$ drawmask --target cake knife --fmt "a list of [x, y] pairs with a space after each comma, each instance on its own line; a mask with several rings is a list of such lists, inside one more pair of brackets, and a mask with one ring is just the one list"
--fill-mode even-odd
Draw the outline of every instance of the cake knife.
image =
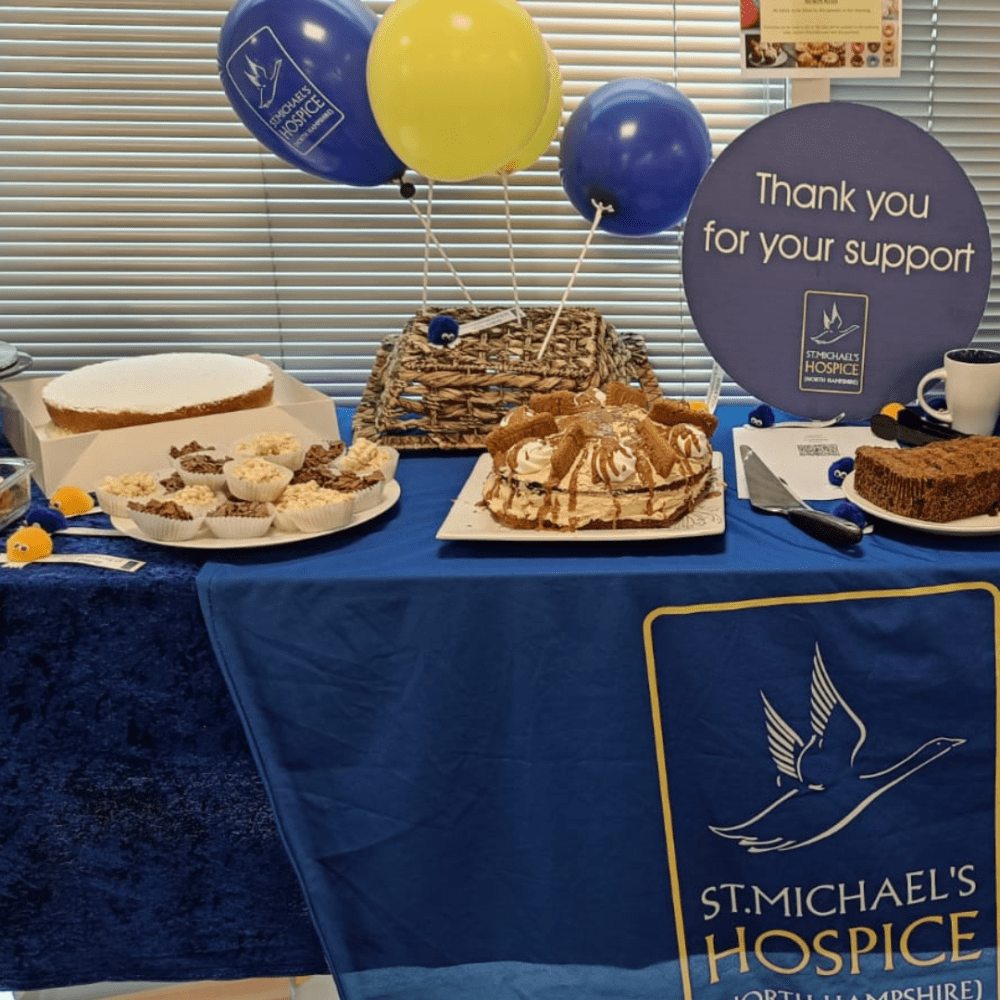
[[856, 523], [810, 507], [793, 494], [785, 482], [772, 472], [752, 448], [741, 444], [740, 451], [751, 505], [761, 511], [782, 514], [794, 525], [813, 537], [833, 546], [846, 547], [859, 543], [863, 536], [863, 529]]

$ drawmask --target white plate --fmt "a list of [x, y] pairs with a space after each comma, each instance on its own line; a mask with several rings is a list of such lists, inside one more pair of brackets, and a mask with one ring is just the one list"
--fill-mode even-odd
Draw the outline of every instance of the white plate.
[[1000, 516], [983, 515], [946, 522], [931, 522], [907, 517], [890, 512], [872, 503], [859, 495], [854, 488], [854, 473], [852, 472], [843, 480], [843, 488], [846, 498], [866, 512], [889, 522], [927, 533], [949, 535], [988, 535], [1000, 533]]
[[722, 478], [722, 455], [716, 452], [713, 456], [714, 483], [707, 498], [693, 511], [668, 527], [633, 529], [598, 529], [567, 532], [510, 528], [495, 521], [486, 507], [477, 505], [482, 498], [483, 486], [490, 469], [492, 459], [488, 453], [480, 457], [435, 537], [442, 540], [561, 542], [671, 540], [721, 534], [725, 531], [724, 494]]
[[142, 533], [130, 518], [111, 516], [111, 523], [125, 534], [150, 544], [192, 549], [220, 549], [255, 548], [287, 544], [337, 533], [367, 522], [390, 508], [398, 501], [401, 491], [398, 481], [392, 479], [386, 486], [382, 500], [376, 506], [354, 515], [348, 524], [326, 531], [310, 533], [280, 531], [272, 527], [265, 535], [255, 538], [232, 539], [220, 538], [210, 534], [207, 527], [203, 527], [200, 534], [187, 541], [175, 542], [159, 541]]

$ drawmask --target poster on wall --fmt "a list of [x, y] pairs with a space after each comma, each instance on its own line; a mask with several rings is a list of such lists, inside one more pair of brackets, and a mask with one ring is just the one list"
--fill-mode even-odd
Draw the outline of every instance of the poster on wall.
[[902, 34], [902, 0], [741, 0], [741, 67], [746, 76], [781, 76], [795, 78], [817, 78], [898, 77], [900, 73]]

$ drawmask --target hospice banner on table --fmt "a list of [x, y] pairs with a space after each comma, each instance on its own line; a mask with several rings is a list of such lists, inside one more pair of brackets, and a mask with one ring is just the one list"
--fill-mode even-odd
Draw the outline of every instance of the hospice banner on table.
[[644, 628], [667, 853], [684, 1000], [974, 1000], [997, 996], [996, 944], [997, 628], [1000, 591], [986, 582], [916, 588], [809, 595], [658, 608], [648, 615]]

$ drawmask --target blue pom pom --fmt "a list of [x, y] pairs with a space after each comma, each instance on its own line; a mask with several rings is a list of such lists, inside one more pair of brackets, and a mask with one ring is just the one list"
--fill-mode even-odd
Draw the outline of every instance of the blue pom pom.
[[59, 511], [49, 507], [32, 506], [25, 516], [25, 523], [29, 525], [33, 524], [37, 525], [45, 531], [51, 533], [67, 527], [67, 521], [64, 515]]
[[853, 522], [863, 528], [866, 522], [864, 512], [856, 505], [847, 501], [839, 503], [834, 509], [832, 513], [836, 516]]
[[762, 404], [751, 411], [748, 417], [748, 422], [752, 427], [765, 428], [772, 426], [775, 422], [775, 418], [773, 410], [768, 404]]
[[440, 314], [432, 318], [428, 326], [427, 336], [430, 343], [439, 346], [447, 346], [459, 337], [459, 324], [453, 317], [447, 314]]
[[841, 485], [846, 477], [853, 471], [855, 463], [853, 458], [847, 457], [838, 460], [831, 465], [828, 471], [828, 479], [831, 484], [835, 486]]

